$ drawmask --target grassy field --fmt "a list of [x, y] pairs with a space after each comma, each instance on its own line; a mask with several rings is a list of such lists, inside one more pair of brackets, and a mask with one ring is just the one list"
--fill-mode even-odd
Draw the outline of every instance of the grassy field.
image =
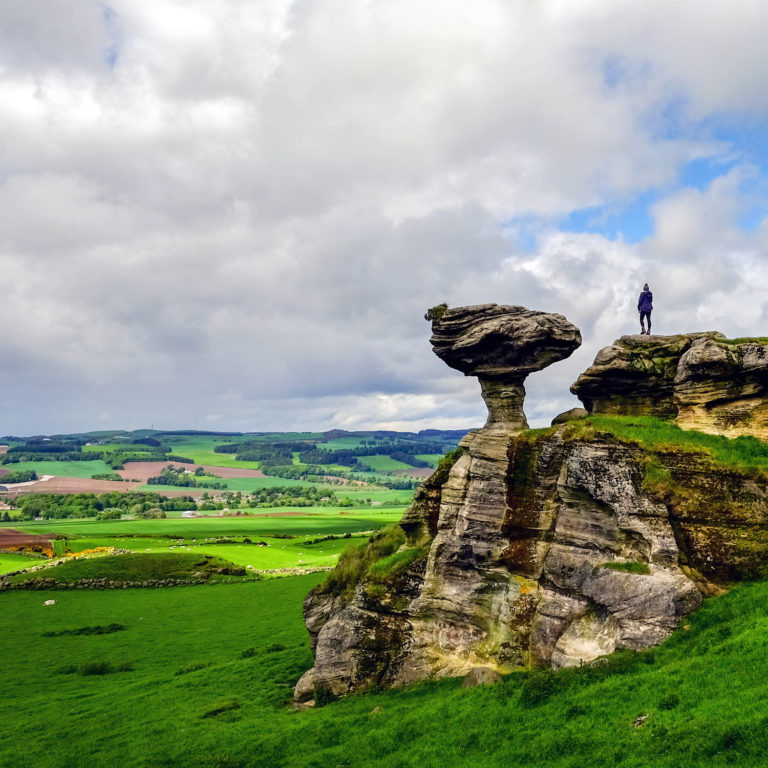
[[359, 461], [367, 467], [376, 472], [387, 472], [392, 471], [414, 469], [411, 465], [405, 463], [394, 459], [387, 455], [375, 455], [357, 457]]
[[3, 468], [13, 471], [35, 470], [39, 476], [46, 475], [80, 478], [90, 478], [93, 474], [110, 473], [114, 471], [103, 460], [92, 460], [88, 461], [33, 461], [4, 465]]
[[[113, 547], [139, 553], [171, 554], [184, 553], [221, 557], [241, 566], [249, 565], [258, 570], [333, 566], [351, 539], [340, 538], [309, 544], [312, 540], [330, 535], [340, 537], [349, 534], [354, 537], [365, 531], [374, 530], [401, 518], [404, 507], [388, 509], [360, 510], [317, 508], [297, 510], [297, 516], [279, 516], [280, 510], [273, 510], [273, 516], [251, 517], [97, 521], [93, 520], [49, 521], [18, 525], [19, 529], [36, 534], [47, 533], [67, 536], [67, 547], [75, 553], [100, 547]], [[9, 563], [5, 571], [15, 570], [23, 565]], [[266, 542], [267, 546], [259, 546], [257, 542]]]
[[429, 463], [433, 468], [436, 468], [439, 461], [443, 458], [443, 454], [416, 454], [416, 458]]
[[[324, 768], [328, 766], [432, 767], [607, 768], [680, 768], [763, 765], [768, 744], [768, 584], [742, 585], [723, 597], [710, 599], [671, 640], [650, 653], [620, 653], [603, 667], [513, 674], [498, 685], [464, 690], [452, 679], [345, 699], [315, 710], [295, 714], [286, 705], [297, 677], [312, 664], [300, 611], [303, 597], [322, 574], [253, 583], [150, 590], [47, 592], [11, 592], [0, 595], [4, 654], [4, 695], [0, 700], [0, 765], [43, 768], [124, 766]], [[114, 624], [125, 628], [108, 634], [88, 634], [88, 629]], [[57, 600], [55, 607], [42, 606], [48, 596]]]
[[39, 564], [45, 561], [19, 554], [4, 553], [0, 552], [0, 573], [6, 573], [30, 566]]
[[[251, 478], [214, 478], [215, 482], [225, 485], [227, 490], [249, 492], [263, 488], [268, 488], [286, 486], [293, 486], [323, 488], [324, 486], [302, 480], [298, 480], [275, 477], [253, 477]], [[165, 485], [137, 485], [137, 490], [161, 492], [162, 491], [184, 491], [185, 487]], [[220, 493], [220, 491], [202, 488], [197, 490], [208, 490], [212, 494]]]
[[337, 510], [333, 508], [311, 508], [303, 510], [297, 516], [282, 516], [283, 510], [259, 510], [267, 513], [263, 516], [193, 518], [189, 519], [171, 518], [160, 520], [82, 520], [42, 521], [38, 523], [25, 522], [14, 527], [33, 534], [48, 533], [58, 533], [73, 536], [100, 537], [118, 537], [126, 535], [169, 536], [186, 539], [199, 539], [220, 536], [252, 536], [281, 534], [310, 537], [374, 529], [399, 519], [403, 512], [402, 508], [364, 510]]
[[222, 453], [217, 453], [213, 450], [215, 446], [232, 442], [236, 444], [254, 437], [239, 437], [225, 438], [221, 436], [179, 436], [170, 438], [163, 438], [164, 442], [170, 446], [172, 454], [188, 457], [197, 464], [240, 468], [257, 469], [260, 464], [256, 461], [237, 461], [234, 454]]
[[59, 582], [73, 582], [83, 579], [97, 579], [104, 578], [123, 581], [146, 581], [162, 579], [190, 579], [198, 573], [204, 573], [210, 576], [218, 568], [225, 568], [236, 565], [223, 557], [196, 551], [175, 553], [163, 552], [125, 554], [72, 560], [40, 571], [32, 571], [19, 574], [11, 578], [11, 583], [20, 583], [40, 577], [54, 576]]

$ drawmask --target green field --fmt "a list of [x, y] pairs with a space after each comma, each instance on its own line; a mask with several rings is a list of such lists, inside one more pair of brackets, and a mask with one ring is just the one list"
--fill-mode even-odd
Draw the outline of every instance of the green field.
[[416, 458], [429, 463], [433, 468], [437, 467], [439, 461], [443, 458], [443, 454], [415, 454]]
[[[350, 698], [298, 714], [287, 706], [294, 683], [312, 661], [301, 617], [301, 601], [323, 574], [250, 583], [150, 590], [8, 592], [0, 595], [4, 656], [4, 694], [0, 701], [0, 765], [67, 768], [71, 766], [145, 768], [152, 766], [244, 768], [406, 767], [513, 768], [698, 768], [764, 765], [768, 741], [765, 701], [768, 696], [768, 584], [741, 585], [723, 597], [711, 599], [662, 647], [640, 654], [620, 652], [603, 667], [514, 673], [495, 686], [463, 689], [455, 678]], [[120, 631], [89, 635], [90, 628], [120, 625]], [[49, 596], [57, 605], [42, 606]]]
[[[404, 507], [390, 509], [358, 510], [327, 508], [293, 509], [297, 516], [283, 516], [282, 512], [291, 512], [291, 508], [271, 511], [270, 516], [251, 517], [171, 518], [162, 520], [70, 520], [27, 523], [17, 526], [21, 530], [37, 534], [46, 533], [66, 536], [68, 549], [75, 553], [100, 547], [113, 547], [139, 553], [155, 553], [162, 554], [185, 553], [222, 557], [236, 564], [262, 570], [334, 566], [341, 552], [354, 540], [341, 538], [310, 544], [306, 541], [330, 535], [341, 537], [348, 533], [354, 537], [365, 531], [372, 531], [401, 518]], [[9, 572], [22, 566], [17, 564], [4, 569]], [[232, 539], [227, 543], [220, 543], [222, 538]], [[268, 546], [257, 546], [262, 540]], [[28, 564], [41, 564], [39, 560]]]
[[394, 459], [387, 455], [378, 455], [364, 456], [356, 457], [360, 462], [375, 472], [385, 472], [414, 469], [411, 465], [405, 463]]
[[29, 557], [25, 555], [20, 554], [4, 553], [0, 552], [0, 573], [6, 573], [38, 564], [45, 561], [38, 558]]
[[122, 581], [147, 581], [161, 579], [191, 579], [195, 574], [204, 573], [210, 576], [218, 568], [227, 568], [233, 566], [232, 562], [220, 556], [197, 551], [192, 552], [188, 551], [171, 553], [158, 551], [87, 558], [67, 561], [47, 569], [22, 573], [10, 578], [12, 583], [21, 583], [41, 577], [53, 576], [60, 582], [74, 582], [84, 579], [98, 579], [103, 578]]
[[30, 470], [35, 470], [39, 476], [46, 475], [80, 478], [89, 478], [94, 474], [110, 473], [114, 471], [102, 460], [90, 460], [88, 461], [33, 461], [4, 465], [3, 468], [13, 471]]
[[260, 464], [256, 461], [236, 461], [234, 454], [220, 453], [214, 452], [213, 447], [231, 442], [236, 444], [245, 440], [253, 440], [253, 437], [241, 437], [225, 438], [221, 436], [181, 436], [177, 437], [164, 437], [163, 440], [171, 449], [172, 454], [190, 458], [195, 464], [240, 468], [257, 469]]

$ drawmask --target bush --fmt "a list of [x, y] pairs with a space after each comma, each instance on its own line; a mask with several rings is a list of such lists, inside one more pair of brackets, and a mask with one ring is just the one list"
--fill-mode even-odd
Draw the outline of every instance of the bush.
[[244, 659], [247, 658], [251, 658], [257, 655], [257, 651], [254, 647], [250, 647], [243, 650], [240, 654], [240, 658]]
[[337, 697], [329, 686], [323, 685], [316, 685], [314, 689], [314, 695], [315, 705], [318, 707], [322, 707], [335, 701]]
[[78, 673], [85, 676], [100, 675], [111, 674], [114, 670], [113, 666], [109, 662], [103, 661], [97, 661], [83, 664], [78, 669]]
[[273, 653], [282, 651], [286, 650], [285, 646], [278, 643], [274, 643], [270, 645], [265, 649], [265, 653]]
[[658, 707], [663, 710], [669, 710], [673, 709], [679, 705], [681, 700], [679, 696], [675, 693], [671, 693], [663, 697], [659, 702]]
[[544, 703], [553, 695], [563, 688], [566, 682], [564, 675], [559, 675], [550, 669], [543, 669], [532, 672], [524, 682], [520, 691], [520, 704], [525, 707], [533, 707]]
[[177, 669], [173, 676], [178, 676], [183, 675], [206, 668], [206, 667], [210, 666], [210, 662], [194, 662]]
[[221, 703], [214, 708], [204, 713], [201, 717], [204, 718], [215, 716], [224, 712], [240, 709], [240, 704], [235, 698]]

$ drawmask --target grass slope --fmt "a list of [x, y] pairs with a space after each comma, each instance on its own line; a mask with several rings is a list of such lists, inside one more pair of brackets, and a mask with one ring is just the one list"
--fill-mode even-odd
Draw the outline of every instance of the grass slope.
[[[723, 597], [711, 599], [671, 640], [652, 652], [619, 654], [603, 667], [513, 674], [497, 686], [463, 690], [455, 679], [349, 698], [316, 710], [295, 714], [283, 706], [297, 677], [312, 663], [299, 611], [304, 594], [322, 575], [254, 583], [169, 590], [122, 590], [117, 592], [7, 593], [0, 596], [4, 632], [4, 695], [0, 700], [0, 764], [57, 768], [70, 765], [111, 766], [237, 767], [416, 766], [589, 768], [686, 768], [763, 765], [768, 744], [768, 583], [742, 585]], [[133, 671], [91, 676], [58, 673], [63, 663], [79, 669], [88, 664], [133, 665]], [[70, 634], [81, 628], [120, 623], [127, 629], [109, 634]], [[57, 599], [56, 607], [42, 607], [47, 596]], [[639, 716], [648, 716], [641, 728], [632, 726]], [[42, 638], [44, 631], [71, 633]]]
[[19, 583], [40, 578], [52, 577], [61, 582], [71, 582], [83, 579], [94, 579], [103, 578], [126, 581], [145, 581], [161, 579], [189, 579], [197, 572], [212, 573], [217, 568], [231, 567], [236, 564], [223, 558], [203, 553], [174, 553], [158, 552], [115, 555], [87, 559], [73, 560], [39, 571], [19, 574], [11, 578], [12, 583]]

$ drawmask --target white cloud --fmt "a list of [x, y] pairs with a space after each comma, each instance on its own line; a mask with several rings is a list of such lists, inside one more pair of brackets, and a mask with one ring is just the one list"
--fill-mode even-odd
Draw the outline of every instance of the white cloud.
[[[541, 423], [573, 402], [566, 388], [601, 345], [635, 328], [635, 294], [646, 279], [655, 287], [658, 329], [683, 330], [720, 323], [726, 332], [755, 333], [765, 311], [764, 227], [747, 234], [737, 224], [749, 202], [742, 182], [751, 171], [744, 162], [705, 189], [669, 192], [653, 209], [657, 233], [637, 246], [595, 234], [559, 232], [555, 223], [576, 208], [620, 205], [642, 190], [674, 184], [682, 164], [695, 157], [740, 158], [739, 148], [718, 142], [696, 120], [738, 110], [764, 117], [762, 6], [753, 3], [669, 4], [457, 2], [394, 1], [386, 3], [123, 0], [114, 3], [9, 0], [0, 7], [0, 264], [3, 276], [0, 352], [8, 394], [0, 408], [0, 432], [72, 430], [104, 425], [200, 426], [209, 423], [241, 429], [479, 423], [483, 413], [476, 384], [445, 368], [430, 352], [424, 309], [443, 300], [456, 304], [496, 301], [563, 313], [583, 329], [585, 344], [571, 359], [529, 379], [529, 414]], [[533, 221], [538, 241], [527, 251], [516, 246], [514, 220]]]

